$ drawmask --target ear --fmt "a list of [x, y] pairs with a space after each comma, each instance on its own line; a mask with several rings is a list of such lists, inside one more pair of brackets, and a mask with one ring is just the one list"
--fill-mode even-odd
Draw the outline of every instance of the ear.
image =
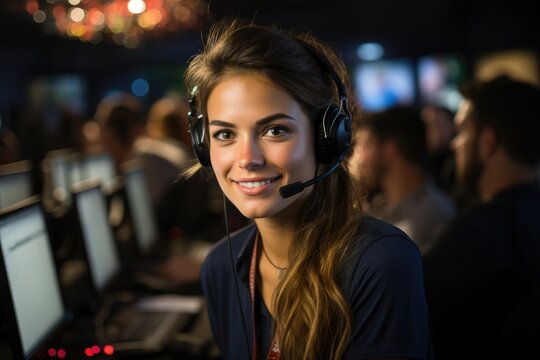
[[479, 137], [479, 141], [478, 146], [480, 159], [484, 160], [494, 155], [498, 148], [497, 136], [493, 128], [489, 127], [484, 127], [480, 132]]

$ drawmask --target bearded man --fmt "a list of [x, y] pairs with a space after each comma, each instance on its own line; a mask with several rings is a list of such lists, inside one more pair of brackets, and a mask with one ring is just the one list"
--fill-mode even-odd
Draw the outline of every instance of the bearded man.
[[470, 83], [462, 89], [464, 99], [455, 117], [457, 135], [453, 142], [458, 180], [479, 196], [480, 204], [459, 215], [438, 240], [431, 252], [424, 258], [426, 295], [433, 321], [434, 349], [437, 359], [511, 359], [524, 358], [537, 347], [540, 316], [540, 190], [535, 170], [540, 158], [540, 88], [504, 77], [485, 82]]

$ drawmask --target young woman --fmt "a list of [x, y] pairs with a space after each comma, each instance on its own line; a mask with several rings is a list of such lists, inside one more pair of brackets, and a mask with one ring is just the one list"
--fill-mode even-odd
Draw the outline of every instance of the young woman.
[[[427, 310], [424, 299], [421, 259], [416, 246], [404, 233], [382, 222], [362, 216], [355, 204], [354, 192], [345, 165], [341, 162], [350, 142], [350, 119], [358, 116], [358, 109], [349, 89], [345, 65], [328, 47], [307, 34], [296, 36], [271, 27], [230, 21], [216, 24], [211, 31], [204, 50], [192, 59], [186, 73], [186, 87], [192, 90], [191, 131], [194, 147], [202, 164], [211, 167], [225, 196], [253, 223], [220, 243], [211, 251], [203, 266], [201, 277], [213, 333], [225, 359], [307, 359], [430, 358], [430, 341]], [[231, 250], [233, 265], [228, 259]]]

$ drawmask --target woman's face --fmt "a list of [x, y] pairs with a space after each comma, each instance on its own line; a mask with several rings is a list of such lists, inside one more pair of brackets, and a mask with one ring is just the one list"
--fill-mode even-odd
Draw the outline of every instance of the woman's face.
[[291, 197], [284, 199], [279, 194], [279, 187], [296, 182], [309, 180], [315, 175], [316, 165], [313, 140], [314, 136], [311, 123], [299, 104], [285, 91], [273, 83], [265, 75], [254, 73], [240, 73], [227, 77], [217, 84], [210, 94], [207, 104], [208, 121], [210, 140], [210, 155], [212, 166], [220, 186], [229, 200], [248, 218], [266, 218], [280, 215], [295, 216], [300, 204], [310, 192], [311, 188]]

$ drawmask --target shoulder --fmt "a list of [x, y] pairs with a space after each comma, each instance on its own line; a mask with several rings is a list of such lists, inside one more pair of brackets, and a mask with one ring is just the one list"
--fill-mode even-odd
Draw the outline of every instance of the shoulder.
[[452, 215], [456, 213], [456, 207], [452, 199], [445, 193], [439, 188], [433, 185], [432, 190], [432, 197], [433, 201], [437, 206], [441, 210]]
[[[233, 256], [238, 256], [243, 249], [243, 247], [248, 240], [252, 239], [256, 232], [256, 225], [252, 223], [240, 229], [235, 232], [230, 234], [231, 245], [232, 247]], [[208, 261], [212, 261], [221, 256], [227, 254], [228, 250], [228, 243], [227, 245], [228, 237], [226, 236], [216, 243], [210, 251], [206, 259]]]
[[350, 265], [344, 274], [343, 292], [347, 299], [353, 316], [353, 326], [350, 345], [346, 359], [389, 357], [428, 359], [429, 339], [428, 312], [424, 297], [421, 255], [416, 245], [405, 233], [394, 226], [376, 219], [366, 218], [361, 223], [356, 241], [356, 248], [349, 258]]
[[[254, 238], [256, 231], [255, 225], [250, 225], [230, 235], [230, 243], [234, 265], [231, 265], [231, 261], [229, 251], [229, 242], [228, 237], [223, 238], [214, 246], [205, 259], [201, 268], [200, 282], [203, 293], [208, 302], [209, 311], [212, 311], [213, 317], [215, 311], [222, 311], [224, 304], [217, 299], [223, 299], [234, 295], [233, 287], [234, 271], [238, 272], [240, 268], [246, 268], [249, 258], [252, 240]], [[239, 274], [242, 280], [243, 278], [242, 274], [246, 271], [240, 271]]]
[[507, 226], [508, 220], [506, 207], [496, 203], [491, 202], [475, 206], [464, 211], [457, 216], [454, 220], [450, 222], [441, 235], [439, 240], [450, 239], [446, 241], [454, 241], [471, 246], [470, 241], [481, 241], [482, 239], [497, 238], [507, 231]]
[[394, 277], [398, 276], [411, 275], [415, 276], [420, 275], [419, 279], [421, 280], [421, 256], [417, 246], [403, 231], [392, 225], [383, 221], [369, 217], [365, 217], [361, 222], [354, 240], [354, 244], [349, 256], [345, 270], [344, 275], [350, 285], [364, 283], [368, 279], [380, 278], [386, 276]]
[[454, 216], [456, 212], [456, 208], [454, 203], [452, 199], [439, 188], [429, 179], [425, 187], [425, 191], [423, 192], [422, 203], [425, 209], [423, 215], [435, 217], [445, 217], [449, 218]]
[[[215, 270], [225, 271], [229, 271], [230, 267], [229, 261], [228, 237], [224, 237], [212, 248], [203, 262], [202, 271], [202, 277], [211, 276], [216, 274]], [[235, 263], [239, 256], [245, 252], [246, 247], [253, 238], [256, 232], [256, 225], [253, 223], [231, 234], [230, 235], [231, 247], [233, 259]]]
[[360, 260], [359, 257], [369, 253], [370, 257], [377, 255], [384, 256], [397, 250], [409, 249], [412, 253], [418, 253], [418, 249], [416, 245], [405, 232], [393, 225], [382, 220], [376, 219], [372, 217], [364, 216], [361, 221], [355, 236], [352, 252], [357, 260]]

